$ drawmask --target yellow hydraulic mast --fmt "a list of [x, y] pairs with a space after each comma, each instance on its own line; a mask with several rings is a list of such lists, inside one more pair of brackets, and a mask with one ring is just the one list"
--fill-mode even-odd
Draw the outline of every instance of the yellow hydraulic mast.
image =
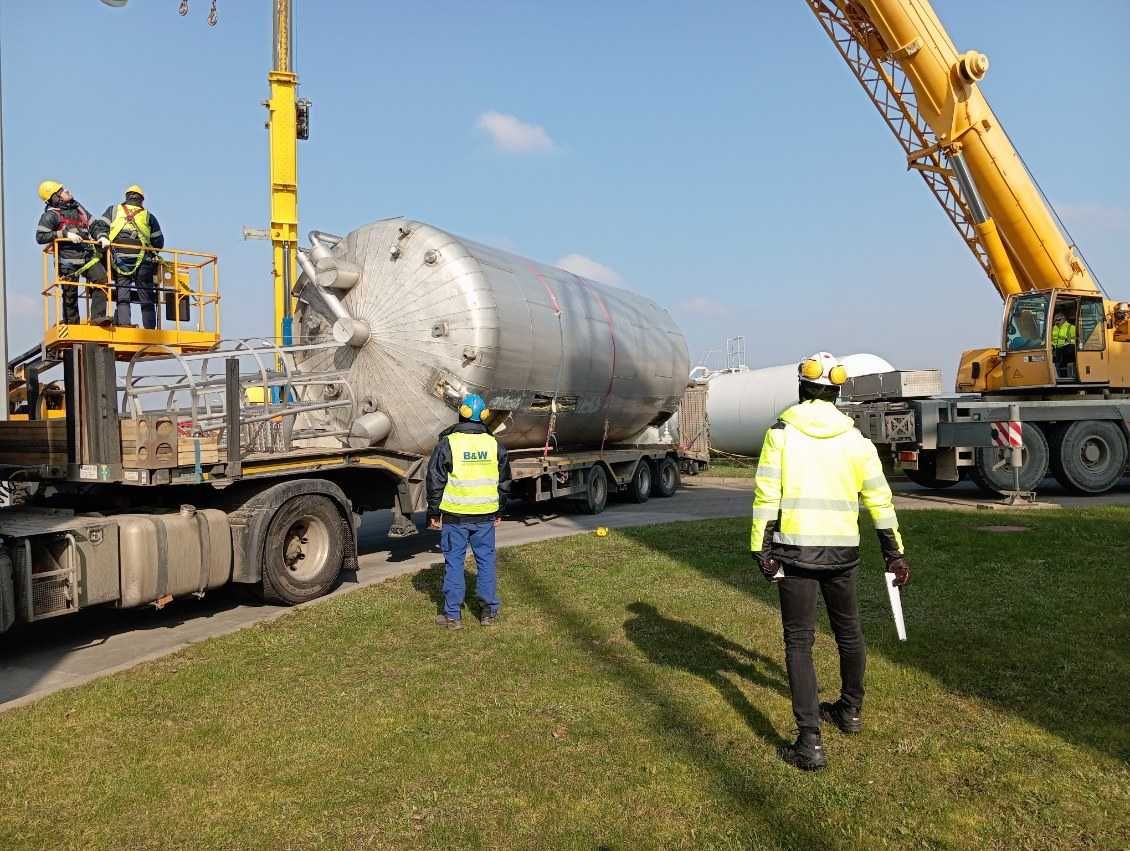
[[294, 303], [289, 291], [297, 273], [296, 252], [298, 231], [297, 140], [305, 137], [305, 119], [300, 128], [299, 111], [305, 112], [305, 104], [300, 104], [297, 98], [298, 77], [293, 68], [293, 0], [271, 0], [274, 10], [273, 68], [268, 74], [270, 97], [264, 103], [268, 110], [270, 201], [270, 237], [273, 249], [272, 268], [274, 303], [274, 324], [276, 344], [291, 343], [291, 321]]

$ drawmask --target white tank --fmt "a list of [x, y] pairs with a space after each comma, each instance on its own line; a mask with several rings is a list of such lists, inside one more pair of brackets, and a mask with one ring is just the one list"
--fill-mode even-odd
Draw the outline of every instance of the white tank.
[[[709, 392], [707, 402], [712, 448], [735, 455], [756, 456], [760, 451], [764, 434], [776, 421], [782, 412], [797, 401], [797, 364], [792, 364], [756, 369], [723, 370], [709, 376]], [[891, 371], [895, 368], [884, 359], [873, 354], [861, 353], [840, 358], [851, 377]]]

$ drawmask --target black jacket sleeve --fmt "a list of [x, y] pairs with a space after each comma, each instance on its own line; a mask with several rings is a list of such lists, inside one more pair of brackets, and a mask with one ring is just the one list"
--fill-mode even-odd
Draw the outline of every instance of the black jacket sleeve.
[[160, 225], [155, 215], [151, 211], [149, 214], [149, 222], [151, 234], [151, 245], [153, 248], [160, 249], [164, 247], [165, 241]]
[[36, 236], [36, 241], [38, 244], [45, 245], [52, 243], [59, 234], [56, 233], [60, 223], [59, 219], [54, 209], [46, 208], [42, 214], [37, 225]]
[[499, 486], [498, 485], [499, 501], [499, 513], [502, 514], [506, 513], [508, 499], [511, 488], [511, 473], [507, 449], [500, 442], [498, 444]]
[[114, 209], [114, 205], [110, 205], [100, 217], [94, 218], [91, 222], [89, 230], [90, 230], [91, 238], [96, 240], [102, 237], [107, 237], [110, 229], [110, 224], [113, 218]]
[[450, 444], [447, 436], [442, 436], [438, 441], [429, 461], [426, 483], [427, 501], [427, 516], [437, 518], [440, 514], [440, 505], [447, 482], [449, 473], [452, 468], [452, 460]]

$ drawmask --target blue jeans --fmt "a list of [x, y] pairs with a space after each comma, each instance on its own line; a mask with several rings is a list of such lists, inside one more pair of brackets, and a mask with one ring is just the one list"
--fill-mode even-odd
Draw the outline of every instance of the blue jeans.
[[445, 558], [446, 570], [443, 584], [444, 600], [444, 613], [448, 618], [459, 619], [466, 591], [464, 571], [464, 565], [467, 547], [471, 547], [477, 567], [476, 594], [483, 602], [487, 613], [496, 616], [501, 606], [497, 594], [494, 518], [483, 522], [467, 523], [444, 523], [441, 530], [441, 549]]

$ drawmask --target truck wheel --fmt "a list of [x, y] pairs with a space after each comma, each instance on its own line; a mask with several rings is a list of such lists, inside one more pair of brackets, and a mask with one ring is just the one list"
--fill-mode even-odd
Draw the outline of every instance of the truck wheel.
[[957, 484], [956, 481], [943, 480], [936, 478], [936, 454], [931, 451], [920, 451], [917, 470], [903, 469], [904, 473], [909, 480], [918, 486], [929, 489], [945, 489]]
[[652, 485], [652, 492], [654, 496], [664, 498], [672, 496], [678, 488], [680, 483], [679, 467], [674, 460], [668, 457], [661, 459], [658, 463], [657, 472]]
[[628, 497], [631, 502], [639, 504], [645, 503], [651, 496], [653, 485], [652, 470], [648, 459], [640, 459], [628, 490]]
[[1076, 493], [1095, 495], [1105, 493], [1114, 487], [1122, 477], [1127, 460], [1127, 444], [1121, 429], [1111, 421], [1079, 421], [1069, 425], [1063, 430], [1062, 435], [1053, 445], [1055, 453], [1053, 472], [1058, 482], [1066, 488]]
[[343, 565], [342, 518], [334, 503], [324, 495], [310, 494], [295, 497], [280, 505], [271, 521], [265, 539], [263, 558], [263, 595], [265, 600], [293, 605], [314, 599], [327, 593], [337, 581]]
[[604, 511], [608, 500], [608, 478], [603, 466], [597, 465], [589, 469], [587, 491], [581, 503], [583, 513], [594, 515], [599, 514]]
[[[989, 494], [998, 496], [1013, 490], [1016, 482], [1014, 473], [1008, 463], [1010, 450], [986, 447], [976, 450], [972, 477], [980, 488]], [[1022, 436], [1023, 444], [1019, 486], [1022, 491], [1033, 491], [1046, 477], [1049, 467], [1049, 448], [1044, 432], [1035, 423], [1022, 423]]]

